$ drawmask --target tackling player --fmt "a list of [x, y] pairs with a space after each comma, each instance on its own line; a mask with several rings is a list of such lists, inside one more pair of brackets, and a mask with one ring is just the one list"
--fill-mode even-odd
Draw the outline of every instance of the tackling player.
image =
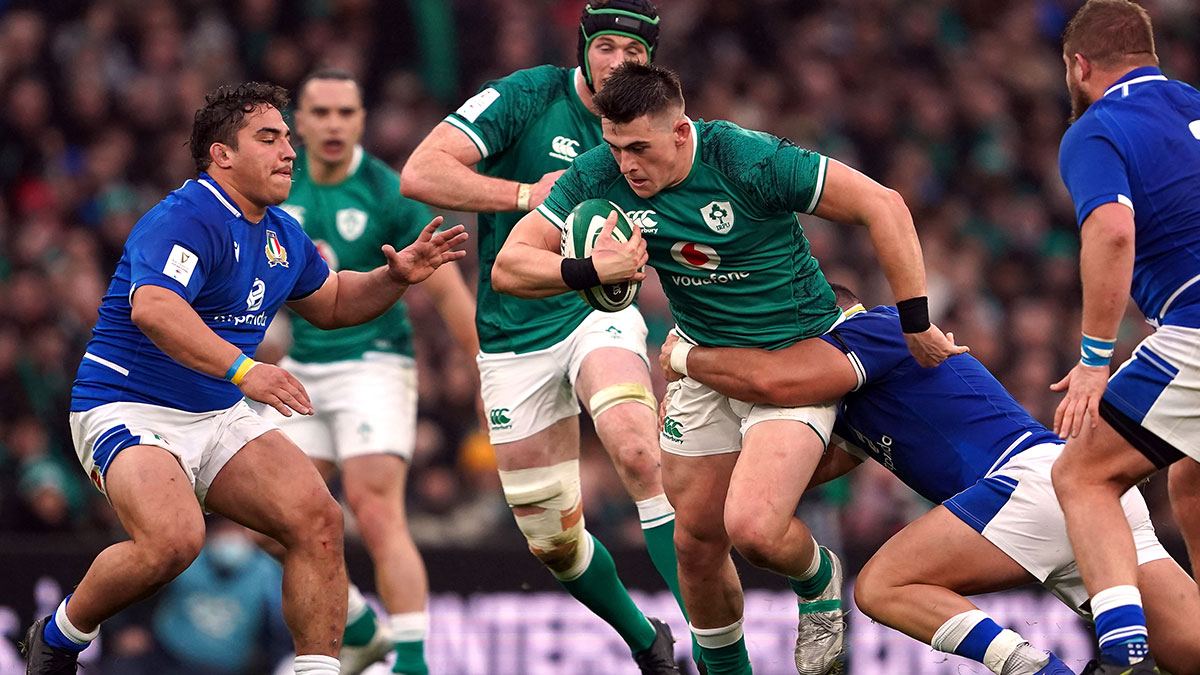
[[[961, 350], [928, 323], [921, 249], [908, 212], [898, 195], [846, 166], [769, 135], [740, 128], [728, 122], [693, 122], [686, 117], [678, 80], [670, 70], [627, 62], [615, 71], [596, 98], [608, 147], [584, 153], [555, 185], [544, 203], [518, 223], [496, 260], [492, 282], [499, 291], [525, 297], [546, 297], [605, 283], [641, 278], [646, 258], [658, 268], [679, 331], [692, 343], [777, 349], [827, 331], [842, 316], [794, 215], [798, 211], [865, 225], [895, 293], [906, 307], [905, 335], [923, 363], [932, 365]], [[742, 405], [690, 379], [672, 401], [662, 436], [664, 484], [677, 512], [676, 540], [681, 588], [691, 624], [710, 674], [750, 671], [741, 625], [743, 610], [741, 587], [729, 554], [731, 543], [752, 563], [788, 576], [799, 597], [801, 621], [795, 661], [802, 674], [827, 672], [841, 652], [842, 634], [839, 563], [828, 551], [817, 546], [807, 527], [794, 516], [796, 506], [828, 440], [835, 414], [833, 403], [795, 408]], [[589, 198], [608, 198], [626, 211], [653, 213], [653, 228], [636, 228], [630, 242], [619, 245], [610, 237], [616, 216], [610, 216], [589, 259], [565, 259], [559, 253], [561, 230], [572, 207]]]
[[341, 510], [312, 465], [290, 439], [250, 409], [242, 397], [269, 404], [286, 416], [314, 412], [303, 386], [283, 369], [251, 359], [272, 317], [284, 302], [317, 326], [332, 328], [367, 322], [393, 305], [410, 285], [428, 277], [440, 265], [465, 254], [450, 249], [466, 239], [461, 226], [436, 234], [437, 218], [405, 250], [383, 249], [386, 264], [367, 273], [331, 272], [299, 225], [276, 206], [289, 196], [294, 155], [281, 113], [287, 103], [286, 91], [272, 85], [253, 83], [216, 89], [195, 116], [190, 145], [198, 174], [140, 218], [129, 236], [74, 383], [70, 420], [73, 440], [85, 472], [110, 501], [130, 538], [100, 552], [73, 594], [26, 632], [24, 646], [30, 675], [76, 673], [77, 654], [98, 635], [100, 623], [174, 579], [198, 555], [205, 537], [204, 510], [215, 512], [272, 537], [284, 546], [283, 613], [294, 638], [296, 675], [338, 675], [337, 650], [346, 614]]
[[[1200, 154], [1200, 93], [1186, 84], [1168, 79], [1159, 71], [1150, 18], [1141, 6], [1125, 0], [1092, 0], [1075, 13], [1063, 36], [1063, 55], [1075, 122], [1064, 135], [1059, 156], [1061, 174], [1074, 202], [1081, 233], [1081, 263], [1083, 294], [1081, 360], [1053, 389], [1068, 392], [1056, 412], [1055, 429], [1069, 440], [1052, 476], [1066, 517], [1070, 538], [1091, 597], [1102, 661], [1099, 674], [1159, 672], [1147, 648], [1147, 629], [1137, 577], [1133, 541], [1120, 513], [1119, 498], [1129, 487], [1170, 465], [1170, 497], [1196, 572], [1200, 573], [1200, 354]], [[1130, 292], [1144, 316], [1157, 329], [1109, 379], [1111, 355]]]
[[[384, 627], [352, 583], [342, 655], [342, 675], [354, 675], [395, 649], [394, 673], [427, 674], [423, 647], [427, 629], [427, 580], [424, 565], [405, 524], [404, 488], [415, 441], [417, 404], [416, 367], [413, 357], [412, 330], [404, 303], [396, 303], [380, 317], [363, 325], [324, 332], [298, 316], [292, 323], [292, 345], [288, 356], [278, 364], [298, 379], [312, 399], [315, 415], [286, 417], [267, 409], [263, 416], [280, 427], [313, 461], [327, 482], [340, 470], [346, 502], [354, 515], [375, 569], [375, 587], [390, 616]], [[323, 68], [307, 76], [298, 87], [294, 123], [305, 147], [297, 151], [291, 193], [282, 207], [298, 221], [332, 269], [367, 271], [375, 267], [381, 245], [412, 240], [433, 215], [426, 206], [400, 196], [399, 177], [383, 162], [365, 153], [361, 145], [365, 118], [360, 86], [347, 71]], [[445, 266], [423, 283], [452, 333], [469, 355], [477, 353], [473, 300], [456, 266]]]
[[[847, 472], [866, 458], [875, 459], [923, 497], [939, 505], [892, 537], [865, 566], [855, 583], [855, 603], [871, 618], [942, 650], [982, 662], [997, 675], [1070, 674], [1070, 670], [1052, 655], [1032, 649], [1016, 632], [1002, 628], [962, 595], [997, 591], [1037, 581], [1082, 615], [1090, 619], [1087, 597], [1068, 542], [1064, 517], [1051, 488], [1050, 470], [1064, 443], [1030, 416], [970, 354], [950, 359], [932, 369], [919, 368], [905, 347], [896, 311], [888, 306], [865, 311], [845, 286], [833, 285], [848, 318], [823, 337], [805, 340], [778, 351], [695, 347], [670, 335], [660, 355], [661, 365], [669, 381], [685, 375], [738, 400], [795, 406], [842, 396], [832, 446], [809, 487]], [[1139, 585], [1145, 590], [1152, 643], [1164, 666], [1177, 675], [1200, 675], [1200, 594], [1189, 576], [1158, 543], [1140, 492], [1131, 488], [1122, 497], [1123, 517], [1136, 534]]]
[[498, 294], [492, 287], [492, 270], [497, 254], [515, 223], [543, 200], [556, 180], [580, 153], [601, 143], [601, 128], [593, 100], [614, 68], [626, 60], [646, 62], [653, 58], [661, 19], [649, 0], [593, 0], [586, 5], [580, 22], [578, 68], [536, 67], [488, 83], [430, 133], [415, 150], [401, 173], [404, 195], [439, 207], [478, 212], [480, 265], [476, 321], [482, 348], [477, 360], [503, 491], [532, 552], [573, 596], [619, 631], [646, 673], [675, 672], [669, 629], [657, 620], [649, 625], [627, 594], [606, 548], [584, 529], [578, 467], [579, 442], [577, 398], [584, 401], [625, 488], [636, 503], [650, 559], [678, 599], [674, 545], [674, 511], [663, 492], [656, 436], [656, 401], [652, 393], [645, 347], [646, 325], [634, 307], [612, 315], [594, 311], [576, 295], [530, 301]]

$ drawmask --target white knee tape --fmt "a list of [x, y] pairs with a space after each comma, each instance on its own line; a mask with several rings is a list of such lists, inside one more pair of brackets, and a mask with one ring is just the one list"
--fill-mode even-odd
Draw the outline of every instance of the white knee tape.
[[608, 386], [595, 393], [589, 401], [589, 412], [593, 419], [603, 412], [617, 405], [628, 402], [638, 402], [646, 405], [657, 414], [657, 401], [648, 388], [641, 383], [622, 383]]
[[590, 561], [590, 539], [584, 531], [578, 460], [571, 460], [553, 466], [498, 472], [509, 507], [525, 506], [542, 508], [541, 512], [515, 516], [517, 524], [529, 543], [530, 549], [560, 578], [566, 580], [578, 577]]

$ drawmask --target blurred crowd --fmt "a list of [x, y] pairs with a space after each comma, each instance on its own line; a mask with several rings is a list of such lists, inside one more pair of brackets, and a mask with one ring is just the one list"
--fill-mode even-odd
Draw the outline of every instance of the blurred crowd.
[[[86, 528], [120, 532], [107, 505], [87, 482], [74, 457], [67, 425], [71, 381], [126, 235], [141, 214], [193, 174], [186, 146], [193, 115], [207, 90], [254, 78], [292, 87], [315, 65], [341, 66], [362, 78], [368, 108], [365, 148], [398, 168], [426, 132], [488, 79], [545, 62], [574, 66], [580, 0], [226, 0], [59, 0], [49, 3], [0, 0], [0, 491], [0, 532], [72, 532]], [[725, 119], [782, 136], [846, 162], [902, 193], [913, 214], [924, 248], [934, 320], [981, 359], [1038, 419], [1051, 423], [1057, 396], [1047, 388], [1078, 360], [1078, 241], [1071, 204], [1057, 172], [1057, 150], [1069, 114], [1058, 35], [1081, 0], [743, 0], [659, 0], [663, 31], [656, 60], [680, 73], [691, 117]], [[407, 299], [414, 319], [420, 368], [420, 429], [409, 494], [413, 530], [420, 544], [523, 545], [500, 496], [489, 445], [478, 429], [470, 355], [454, 352], [428, 299], [416, 288]], [[866, 468], [804, 501], [823, 541], [839, 541], [856, 569], [884, 538], [927, 507], [877, 468]], [[856, 288], [869, 305], [892, 302], [864, 232], [811, 219], [804, 226], [828, 277]], [[637, 519], [594, 435], [583, 439], [588, 525], [604, 540], [641, 545]], [[1192, 84], [1200, 80], [1200, 5], [1190, 0], [1144, 0], [1155, 21], [1159, 55], [1166, 75]], [[664, 298], [648, 283], [640, 302], [657, 342], [671, 325]], [[1176, 538], [1157, 482], [1148, 487], [1161, 534], [1170, 546]], [[1122, 328], [1119, 359], [1149, 330], [1134, 312]], [[476, 279], [474, 257], [460, 265], [470, 284]], [[471, 226], [470, 214], [450, 214]]]

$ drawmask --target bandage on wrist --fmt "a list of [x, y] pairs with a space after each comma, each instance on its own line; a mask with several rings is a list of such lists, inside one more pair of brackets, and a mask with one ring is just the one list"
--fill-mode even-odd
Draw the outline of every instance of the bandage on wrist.
[[1114, 349], [1116, 340], [1107, 340], [1093, 337], [1086, 334], [1081, 334], [1081, 361], [1083, 365], [1096, 367], [1109, 365]]
[[694, 345], [681, 339], [674, 344], [670, 356], [670, 365], [673, 370], [681, 375], [688, 376], [687, 365], [687, 357]]
[[531, 199], [532, 189], [533, 185], [526, 183], [518, 183], [517, 200], [517, 209], [520, 211], [529, 211]]

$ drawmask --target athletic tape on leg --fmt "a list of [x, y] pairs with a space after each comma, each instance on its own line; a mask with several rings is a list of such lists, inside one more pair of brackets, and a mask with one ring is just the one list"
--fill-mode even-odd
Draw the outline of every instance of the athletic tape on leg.
[[657, 414], [657, 402], [650, 390], [640, 383], [622, 383], [608, 386], [595, 393], [589, 401], [589, 411], [593, 419], [605, 411], [617, 405], [628, 402], [638, 402], [646, 405]]
[[587, 567], [592, 549], [590, 539], [585, 535], [580, 485], [578, 460], [571, 460], [551, 466], [498, 472], [509, 507], [537, 507], [543, 510], [532, 514], [514, 515], [518, 526], [526, 538], [532, 552], [560, 579], [567, 581], [578, 577]]

